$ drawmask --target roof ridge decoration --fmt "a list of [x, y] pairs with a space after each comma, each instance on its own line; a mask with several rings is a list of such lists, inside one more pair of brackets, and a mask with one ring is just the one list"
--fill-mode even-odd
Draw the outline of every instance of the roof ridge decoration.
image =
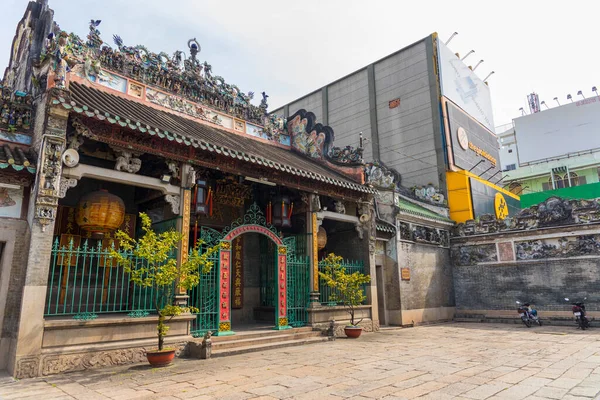
[[379, 188], [398, 190], [401, 186], [401, 175], [396, 170], [389, 168], [379, 161], [380, 162], [372, 162], [365, 165], [365, 171], [366, 183]]
[[13, 91], [13, 89], [0, 81], [0, 128], [5, 129], [9, 135], [15, 135], [17, 131], [29, 133], [31, 126], [31, 122], [33, 110], [32, 105], [32, 95], [21, 91]]
[[522, 231], [553, 227], [596, 223], [600, 222], [600, 199], [568, 199], [555, 196], [551, 196], [543, 202], [521, 210], [513, 216], [500, 221], [493, 214], [485, 214], [474, 220], [468, 220], [457, 225], [454, 232], [454, 236], [466, 236], [501, 232], [506, 231]]
[[[53, 32], [48, 35], [44, 52], [41, 57], [41, 61], [52, 57], [56, 88], [66, 89], [66, 74], [76, 65], [83, 65], [85, 76], [92, 81], [101, 77], [103, 68], [120, 74], [149, 86], [215, 109], [225, 113], [263, 127], [265, 136], [270, 140], [277, 140], [284, 131], [285, 119], [274, 114], [267, 114], [267, 94], [263, 91], [260, 106], [251, 105], [254, 92], [243, 93], [236, 85], [227, 83], [223, 77], [213, 74], [211, 65], [206, 62], [201, 63], [197, 57], [202, 48], [195, 38], [188, 40], [189, 59], [181, 50], [175, 51], [171, 57], [166, 52], [152, 53], [144, 45], [126, 46], [119, 35], [112, 35], [117, 48], [113, 49], [102, 40], [98, 28], [102, 20], [90, 20], [87, 41], [82, 40], [77, 34], [64, 32], [55, 22]], [[216, 120], [211, 122], [220, 123]]]
[[323, 161], [328, 160], [334, 163], [344, 165], [363, 165], [363, 150], [361, 147], [355, 148], [351, 146], [347, 146], [343, 148], [333, 146], [334, 138], [335, 137], [333, 129], [329, 126], [317, 123], [315, 114], [304, 109], [300, 109], [287, 119], [285, 126], [287, 132], [291, 138], [291, 143], [292, 149], [313, 159]]

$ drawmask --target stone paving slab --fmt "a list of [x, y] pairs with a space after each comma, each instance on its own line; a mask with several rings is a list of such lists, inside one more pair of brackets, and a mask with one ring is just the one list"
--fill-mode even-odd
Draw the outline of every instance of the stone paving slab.
[[0, 399], [33, 399], [124, 400], [128, 399], [169, 400], [193, 399], [197, 400], [294, 399], [336, 400], [401, 399], [471, 399], [592, 399], [600, 397], [600, 330], [578, 331], [570, 327], [539, 327], [528, 329], [519, 325], [451, 323], [412, 328], [388, 330], [373, 334], [365, 334], [357, 340], [339, 339], [335, 341], [206, 360], [176, 360], [175, 364], [167, 368], [153, 369], [144, 364], [78, 372], [49, 377], [14, 381], [4, 376], [0, 381]]

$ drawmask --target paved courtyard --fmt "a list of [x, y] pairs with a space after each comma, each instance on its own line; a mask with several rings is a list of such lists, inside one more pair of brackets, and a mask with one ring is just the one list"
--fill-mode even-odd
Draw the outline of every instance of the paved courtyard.
[[305, 346], [207, 360], [178, 360], [174, 366], [161, 369], [150, 369], [144, 365], [133, 365], [0, 384], [0, 399], [171, 399], [404, 399], [590, 399], [600, 395], [600, 330], [579, 331], [574, 327], [541, 327], [528, 329], [520, 325], [456, 323], [403, 329], [386, 330], [375, 334], [366, 334], [358, 340], [343, 339]]

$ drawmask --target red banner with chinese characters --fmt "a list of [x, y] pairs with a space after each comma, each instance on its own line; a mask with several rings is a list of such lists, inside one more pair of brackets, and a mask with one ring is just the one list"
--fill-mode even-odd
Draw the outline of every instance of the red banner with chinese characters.
[[[287, 318], [287, 288], [286, 275], [287, 277], [286, 265], [287, 257], [285, 253], [280, 252], [278, 258], [278, 273], [279, 295], [279, 318]], [[285, 247], [282, 248], [285, 249]]]
[[232, 270], [233, 274], [232, 278], [233, 296], [232, 309], [239, 309], [243, 308], [243, 291], [244, 287], [243, 282], [243, 236], [238, 236], [233, 242], [233, 255]]
[[222, 247], [220, 251], [220, 302], [219, 300], [220, 308], [220, 322], [230, 321], [230, 278], [231, 244], [230, 242], [222, 242]]

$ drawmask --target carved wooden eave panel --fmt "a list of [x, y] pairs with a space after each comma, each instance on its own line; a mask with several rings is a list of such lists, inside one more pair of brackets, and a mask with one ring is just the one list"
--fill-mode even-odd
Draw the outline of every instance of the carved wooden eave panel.
[[168, 159], [192, 164], [211, 169], [217, 168], [224, 172], [255, 177], [268, 177], [269, 181], [288, 187], [337, 198], [355, 201], [368, 199], [372, 196], [369, 192], [355, 190], [354, 185], [365, 189], [369, 188], [355, 184], [347, 183], [345, 188], [332, 184], [333, 178], [324, 178], [320, 180], [311, 179], [306, 171], [290, 173], [291, 168], [285, 169], [280, 166], [276, 167], [256, 158], [238, 158], [231, 152], [225, 152], [211, 145], [212, 152], [206, 145], [205, 149], [171, 141], [165, 140], [157, 135], [149, 137], [134, 131], [90, 118], [75, 117], [73, 121], [85, 137], [108, 144], [112, 146], [131, 149], [138, 152], [151, 154]]

